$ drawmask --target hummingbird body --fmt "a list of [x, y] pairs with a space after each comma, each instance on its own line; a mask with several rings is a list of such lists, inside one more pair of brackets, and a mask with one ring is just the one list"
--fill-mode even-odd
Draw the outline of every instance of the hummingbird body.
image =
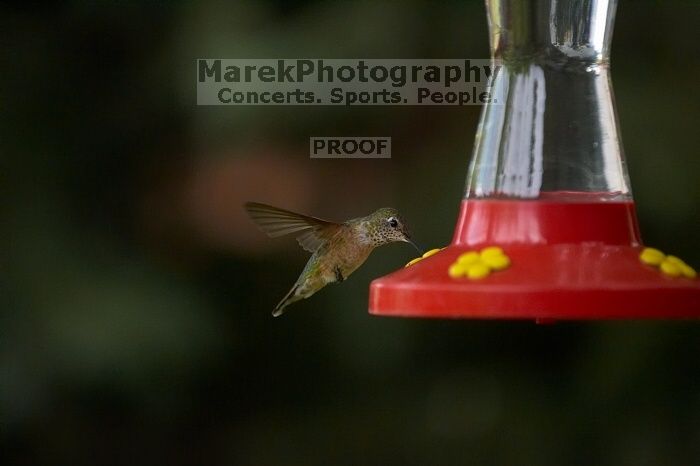
[[345, 222], [341, 224], [327, 221], [295, 213], [260, 203], [247, 203], [245, 207], [251, 217], [261, 229], [271, 237], [276, 237], [298, 232], [297, 239], [303, 248], [313, 253], [294, 285], [273, 311], [273, 316], [280, 316], [289, 304], [309, 297], [330, 283], [342, 282], [364, 262], [375, 248], [381, 245], [397, 241], [413, 243], [407, 230], [394, 208], [382, 208], [367, 216]]

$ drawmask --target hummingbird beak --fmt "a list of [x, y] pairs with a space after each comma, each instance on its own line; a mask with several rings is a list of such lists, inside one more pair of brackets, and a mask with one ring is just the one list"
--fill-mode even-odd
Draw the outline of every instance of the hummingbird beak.
[[408, 237], [407, 236], [405, 240], [410, 244], [415, 247], [419, 254], [421, 255], [424, 253], [422, 249], [411, 239]]

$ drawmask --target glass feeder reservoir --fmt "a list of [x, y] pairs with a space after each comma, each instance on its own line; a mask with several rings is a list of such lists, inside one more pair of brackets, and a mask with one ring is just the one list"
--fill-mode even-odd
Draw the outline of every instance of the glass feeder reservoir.
[[617, 0], [487, 0], [492, 61], [500, 67], [491, 80], [493, 94], [504, 101], [483, 107], [467, 181], [467, 185], [452, 243], [445, 249], [410, 266], [371, 283], [369, 312], [380, 315], [467, 318], [528, 318], [543, 322], [562, 319], [639, 318], [700, 318], [700, 284], [693, 269], [679, 259], [642, 246], [617, 121], [609, 71], [609, 51]]

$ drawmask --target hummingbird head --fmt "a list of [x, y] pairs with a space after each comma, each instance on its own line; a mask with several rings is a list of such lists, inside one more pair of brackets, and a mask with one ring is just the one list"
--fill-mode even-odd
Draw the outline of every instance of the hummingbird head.
[[386, 207], [378, 209], [368, 217], [368, 236], [376, 246], [398, 241], [406, 242], [412, 244], [418, 251], [422, 253], [421, 249], [412, 240], [409, 230], [396, 209]]

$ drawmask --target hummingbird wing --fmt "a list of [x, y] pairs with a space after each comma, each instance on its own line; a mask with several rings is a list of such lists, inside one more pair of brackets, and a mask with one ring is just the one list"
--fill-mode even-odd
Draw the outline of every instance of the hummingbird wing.
[[274, 238], [290, 234], [297, 233], [296, 239], [303, 248], [310, 252], [314, 252], [325, 242], [334, 236], [342, 226], [340, 224], [305, 215], [292, 212], [287, 210], [256, 202], [247, 202], [244, 207], [251, 218], [261, 230], [269, 236]]

